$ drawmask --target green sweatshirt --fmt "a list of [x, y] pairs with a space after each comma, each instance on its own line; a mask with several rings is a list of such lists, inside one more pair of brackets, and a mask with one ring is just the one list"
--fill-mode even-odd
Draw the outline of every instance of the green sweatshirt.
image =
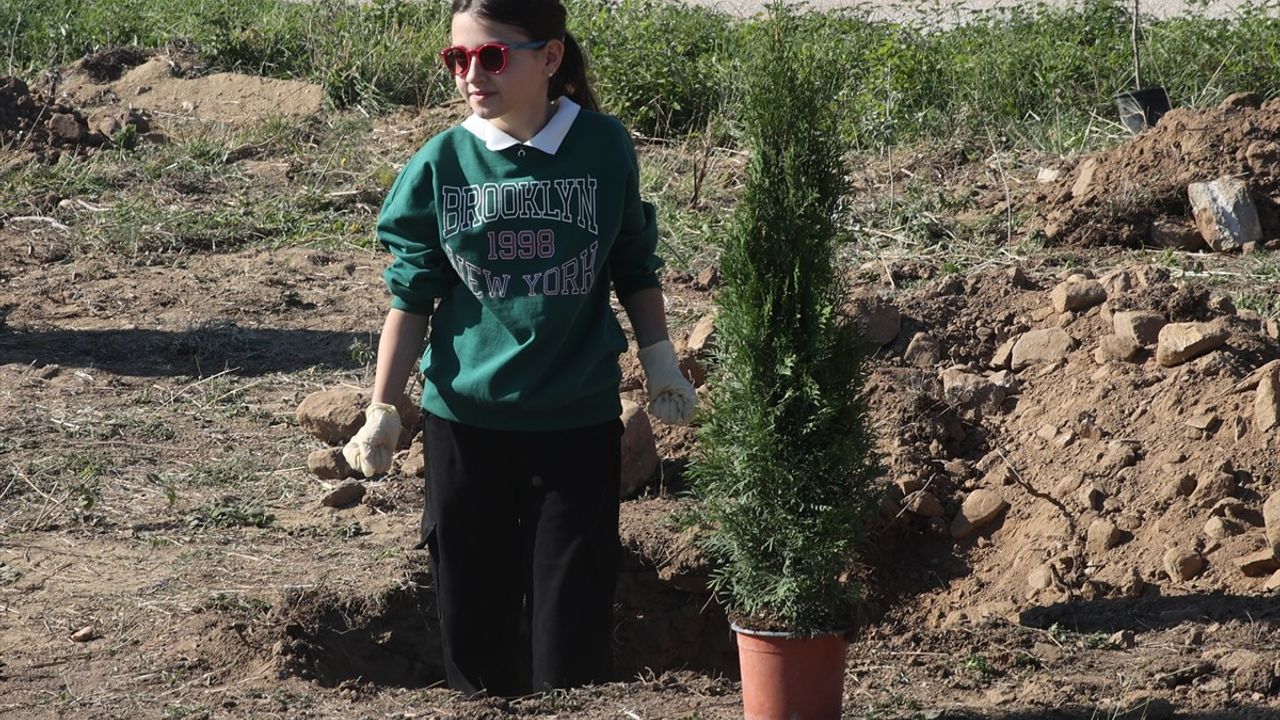
[[631, 138], [616, 118], [582, 109], [564, 97], [548, 126], [527, 143], [520, 143], [477, 116], [430, 139], [402, 170], [384, 202], [377, 227], [378, 238], [395, 258], [383, 275], [392, 296], [391, 307], [428, 316], [437, 301], [421, 369], [425, 377], [422, 407], [433, 415], [470, 425], [501, 430], [559, 430], [602, 423], [620, 415], [618, 358], [628, 343], [609, 302], [611, 285], [620, 300], [641, 289], [658, 287], [654, 207], [639, 198], [637, 161]]

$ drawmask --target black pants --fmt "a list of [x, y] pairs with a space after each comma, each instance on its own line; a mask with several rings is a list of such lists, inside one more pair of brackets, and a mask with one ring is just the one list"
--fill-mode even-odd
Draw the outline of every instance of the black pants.
[[568, 431], [514, 432], [479, 429], [428, 415], [425, 422], [426, 502], [422, 525], [423, 540], [429, 550], [440, 616], [448, 686], [468, 695], [487, 694], [505, 696], [611, 680], [613, 605], [620, 552], [618, 534], [621, 423], [617, 421]]

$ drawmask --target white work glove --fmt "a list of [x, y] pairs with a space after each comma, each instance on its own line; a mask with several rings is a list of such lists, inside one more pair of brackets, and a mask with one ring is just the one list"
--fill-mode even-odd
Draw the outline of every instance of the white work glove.
[[693, 386], [681, 373], [673, 344], [668, 340], [663, 340], [639, 349], [638, 357], [646, 376], [650, 413], [665, 424], [686, 425], [690, 423], [696, 403], [696, 395]]
[[390, 469], [393, 455], [401, 433], [401, 423], [397, 409], [392, 405], [384, 403], [371, 403], [365, 411], [366, 420], [364, 425], [343, 449], [342, 454], [351, 468], [367, 478], [386, 472]]

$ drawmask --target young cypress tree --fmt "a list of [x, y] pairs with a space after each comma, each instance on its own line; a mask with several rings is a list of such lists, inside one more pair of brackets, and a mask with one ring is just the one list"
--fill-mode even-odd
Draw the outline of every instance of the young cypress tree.
[[811, 633], [849, 628], [861, 590], [848, 578], [869, 511], [877, 502], [875, 478], [881, 473], [863, 395], [867, 359], [859, 336], [842, 312], [844, 289], [836, 266], [837, 214], [846, 176], [827, 68], [806, 52], [797, 17], [779, 3], [755, 26], [743, 72], [741, 120], [752, 153], [745, 192], [720, 251], [723, 287], [717, 301], [717, 357], [710, 385], [709, 412], [702, 422], [691, 474], [706, 550], [718, 567], [711, 584], [735, 621], [752, 628]]

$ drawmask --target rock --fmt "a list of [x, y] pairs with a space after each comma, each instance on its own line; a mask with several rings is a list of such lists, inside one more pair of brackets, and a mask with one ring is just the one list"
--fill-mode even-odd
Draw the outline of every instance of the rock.
[[74, 144], [80, 142], [87, 131], [87, 127], [82, 119], [71, 113], [54, 113], [47, 122], [47, 127], [56, 142], [66, 144]]
[[1076, 180], [1074, 182], [1071, 189], [1071, 194], [1073, 198], [1081, 198], [1090, 193], [1097, 168], [1097, 161], [1093, 158], [1089, 158], [1082, 162], [1079, 167]]
[[897, 307], [887, 300], [872, 292], [863, 292], [853, 298], [846, 310], [861, 330], [866, 341], [876, 347], [888, 344], [896, 338], [901, 328], [901, 314]]
[[1263, 504], [1263, 515], [1266, 535], [1270, 546], [1280, 554], [1280, 490], [1271, 494]]
[[400, 474], [405, 477], [412, 478], [419, 478], [424, 477], [426, 464], [424, 440], [422, 435], [418, 434], [414, 438], [401, 459]]
[[700, 354], [714, 350], [715, 338], [715, 314], [713, 313], [705, 316], [696, 324], [687, 337], [685, 345], [691, 352]]
[[985, 489], [978, 489], [970, 493], [965, 499], [959, 511], [952, 521], [950, 527], [951, 536], [958, 540], [966, 537], [979, 528], [989, 523], [1010, 506], [996, 491]]
[[1109, 712], [1104, 716], [1109, 720], [1169, 720], [1174, 717], [1174, 706], [1169, 700], [1140, 691], [1127, 695]]
[[1262, 378], [1269, 374], [1276, 373], [1280, 373], [1280, 360], [1272, 360], [1252, 371], [1250, 374], [1233, 386], [1231, 393], [1239, 393], [1254, 390], [1258, 387]]
[[1119, 591], [1124, 597], [1133, 598], [1141, 597], [1144, 593], [1146, 586], [1145, 582], [1140, 572], [1135, 568], [1130, 568], [1123, 576], [1121, 580], [1116, 584]]
[[938, 364], [943, 358], [941, 346], [929, 333], [919, 332], [913, 336], [904, 353], [903, 358], [905, 362], [916, 367], [927, 368]]
[[1051, 565], [1045, 564], [1037, 567], [1028, 574], [1027, 581], [1029, 586], [1035, 590], [1043, 590], [1052, 587], [1055, 581], [1055, 575]]
[[1074, 312], [1086, 310], [1105, 301], [1107, 297], [1107, 293], [1102, 284], [1095, 280], [1064, 281], [1056, 286], [1051, 293], [1051, 301], [1056, 312]]
[[136, 111], [120, 106], [107, 106], [98, 109], [91, 113], [87, 121], [88, 130], [108, 138], [112, 138], [124, 128], [132, 125], [140, 134], [150, 130], [150, 125], [147, 119]]
[[1142, 311], [1121, 311], [1113, 314], [1113, 326], [1115, 335], [1132, 340], [1136, 345], [1143, 347], [1150, 347], [1156, 345], [1160, 330], [1168, 323], [1160, 313]]
[[1056, 182], [1060, 178], [1061, 172], [1059, 169], [1047, 167], [1039, 167], [1036, 177], [1036, 182], [1042, 184], [1048, 184]]
[[1233, 474], [1224, 472], [1208, 473], [1197, 479], [1196, 488], [1191, 494], [1190, 498], [1193, 504], [1205, 508], [1210, 508], [1225, 499], [1233, 497], [1237, 491], [1237, 484]]
[[299, 426], [309, 434], [330, 445], [343, 445], [357, 432], [364, 422], [364, 411], [368, 403], [368, 396], [358, 390], [345, 389], [323, 390], [308, 395], [297, 408], [296, 415]]
[[1094, 352], [1094, 360], [1100, 364], [1105, 364], [1109, 362], [1126, 362], [1134, 360], [1139, 354], [1141, 349], [1137, 342], [1130, 338], [1117, 335], [1107, 335], [1102, 338]]
[[335, 480], [358, 476], [349, 465], [342, 453], [342, 447], [334, 447], [314, 451], [307, 458], [307, 469], [321, 479], [328, 480]]
[[1208, 537], [1219, 540], [1238, 535], [1243, 529], [1240, 525], [1233, 521], [1222, 517], [1212, 517], [1204, 524], [1203, 533]]
[[624, 431], [621, 443], [621, 473], [620, 492], [622, 498], [630, 497], [652, 478], [659, 465], [659, 459], [651, 423], [647, 414], [640, 405], [624, 398], [622, 402], [622, 412], [620, 418], [624, 426]]
[[1172, 323], [1164, 326], [1158, 333], [1156, 360], [1165, 367], [1174, 367], [1194, 358], [1205, 354], [1223, 345], [1229, 337], [1229, 333], [1223, 326], [1211, 323]]
[[1254, 405], [1254, 423], [1259, 432], [1269, 432], [1280, 425], [1280, 374], [1274, 370], [1261, 376], [1256, 391]]
[[1165, 220], [1154, 220], [1151, 226], [1150, 235], [1151, 244], [1157, 247], [1187, 252], [1196, 252], [1207, 246], [1205, 241], [1198, 230], [1193, 226], [1180, 222]]
[[1093, 483], [1089, 483], [1079, 488], [1077, 492], [1077, 499], [1084, 508], [1096, 511], [1101, 511], [1107, 494], [1104, 492]]
[[366, 492], [366, 486], [360, 482], [348, 482], [340, 485], [325, 495], [321, 501], [322, 505], [334, 508], [344, 508], [359, 503], [363, 498]]
[[1166, 497], [1185, 497], [1190, 495], [1196, 488], [1197, 483], [1194, 476], [1182, 470], [1174, 469], [1173, 476], [1167, 483], [1166, 488]]
[[1244, 180], [1229, 176], [1205, 183], [1191, 183], [1188, 187], [1188, 193], [1197, 227], [1201, 235], [1213, 250], [1221, 252], [1239, 249], [1246, 243], [1262, 240], [1262, 231], [1257, 210], [1250, 196], [1248, 185]]
[[1220, 103], [1219, 108], [1223, 110], [1254, 109], [1260, 108], [1264, 99], [1261, 94], [1254, 92], [1237, 92], [1229, 95]]
[[1203, 570], [1204, 560], [1200, 555], [1192, 551], [1175, 547], [1170, 549], [1163, 555], [1163, 568], [1173, 582], [1184, 582], [1195, 578]]
[[1016, 265], [1009, 268], [1006, 272], [1006, 274], [1012, 286], [1019, 289], [1029, 289], [1031, 284], [1023, 268]]
[[1012, 352], [1017, 340], [1016, 338], [1011, 338], [997, 348], [990, 364], [992, 368], [1000, 370], [1011, 368]]
[[999, 409], [1006, 396], [1006, 390], [985, 377], [967, 372], [962, 368], [949, 368], [941, 373], [944, 399], [955, 405], [968, 408]]
[[1011, 366], [1013, 370], [1021, 370], [1033, 364], [1057, 362], [1064, 359], [1076, 345], [1076, 341], [1061, 328], [1056, 327], [1030, 331], [1018, 337], [1011, 352]]
[[894, 480], [894, 484], [898, 489], [904, 498], [924, 488], [924, 484], [919, 478], [909, 475], [900, 476]]
[[700, 271], [693, 283], [694, 289], [703, 291], [713, 289], [719, 286], [721, 282], [721, 276], [717, 265], [710, 265]]
[[1280, 588], [1280, 570], [1277, 570], [1267, 581], [1264, 585], [1264, 589], [1268, 591], [1274, 591]]
[[1130, 268], [1119, 268], [1108, 272], [1099, 277], [1098, 281], [1104, 289], [1108, 298], [1118, 296], [1135, 288], [1137, 284], [1135, 273]]
[[1262, 577], [1267, 576], [1280, 569], [1280, 560], [1277, 559], [1276, 554], [1270, 547], [1236, 558], [1233, 562], [1242, 573], [1249, 577]]
[[918, 516], [929, 518], [941, 517], [943, 513], [943, 507], [934, 494], [926, 490], [919, 490], [906, 497], [903, 506], [910, 512]]
[[70, 635], [69, 639], [74, 642], [81, 643], [88, 642], [97, 638], [98, 636], [93, 625], [87, 625], [82, 627]]
[[1136, 637], [1134, 631], [1125, 629], [1127, 630], [1121, 630], [1111, 635], [1108, 639], [1107, 644], [1113, 648], [1122, 649], [1131, 649], [1136, 647]]
[[1096, 557], [1104, 554], [1109, 550], [1123, 542], [1124, 536], [1123, 532], [1117, 528], [1115, 524], [1105, 519], [1096, 519], [1090, 525], [1087, 532], [1086, 549], [1089, 554]]

